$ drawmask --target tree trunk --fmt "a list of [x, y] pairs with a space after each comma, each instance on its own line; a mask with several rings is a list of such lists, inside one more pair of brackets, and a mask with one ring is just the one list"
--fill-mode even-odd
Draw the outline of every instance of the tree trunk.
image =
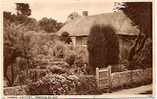
[[147, 38], [145, 35], [143, 38], [142, 33], [141, 31], [138, 36], [135, 41], [135, 42], [132, 47], [131, 46], [130, 53], [128, 58], [129, 64], [129, 68], [127, 69], [134, 69], [134, 67], [132, 63], [133, 61], [134, 56], [140, 51], [141, 51], [141, 50], [144, 46], [145, 42]]

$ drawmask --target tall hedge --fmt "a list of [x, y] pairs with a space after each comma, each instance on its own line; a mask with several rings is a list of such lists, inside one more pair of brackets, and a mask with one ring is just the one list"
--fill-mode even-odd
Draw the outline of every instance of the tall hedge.
[[93, 25], [90, 31], [90, 33], [88, 39], [88, 43], [89, 59], [89, 65], [88, 70], [90, 74], [95, 74], [96, 67], [102, 68], [103, 67], [107, 67], [109, 65], [117, 64], [119, 61], [119, 43], [117, 35], [115, 34], [115, 30], [110, 26], [99, 25], [97, 24], [95, 25]]

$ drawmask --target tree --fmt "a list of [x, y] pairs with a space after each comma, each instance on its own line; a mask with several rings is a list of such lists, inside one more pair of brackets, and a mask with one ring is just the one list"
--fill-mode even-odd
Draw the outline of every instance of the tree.
[[3, 18], [4, 22], [8, 21], [11, 22], [15, 22], [17, 17], [16, 15], [11, 13], [12, 12], [4, 11], [3, 14]]
[[88, 43], [89, 59], [89, 66], [91, 66], [87, 69], [89, 69], [89, 73], [94, 74], [95, 74], [96, 67], [102, 68], [103, 67], [107, 67], [109, 65], [118, 64], [119, 60], [119, 42], [116, 34], [115, 33], [114, 29], [110, 26], [103, 26], [99, 25], [95, 25], [91, 28], [90, 33], [88, 39]]
[[[12, 86], [13, 85], [14, 77], [14, 69], [13, 64], [15, 63], [16, 59], [16, 57], [22, 56], [22, 51], [17, 47], [17, 43], [19, 40], [16, 30], [18, 28], [14, 28], [17, 26], [15, 24], [11, 24], [4, 22], [4, 68], [3, 66], [4, 70], [4, 77], [8, 80], [9, 84], [9, 86]], [[7, 73], [8, 72], [8, 68], [11, 67], [11, 74], [12, 74], [10, 78]]]
[[129, 68], [130, 69], [134, 69], [134, 67], [132, 63], [135, 55], [142, 50], [145, 44], [147, 39], [152, 39], [152, 2], [127, 2], [122, 4], [124, 4], [124, 7], [118, 9], [121, 10], [132, 20], [134, 25], [137, 25], [140, 30], [140, 32], [133, 45], [131, 48], [129, 58], [128, 56], [129, 63], [130, 61]]
[[65, 32], [64, 31], [61, 35], [61, 41], [63, 41], [68, 44], [70, 44], [72, 41], [70, 37], [69, 38], [69, 33]]
[[[15, 66], [17, 56], [18, 57], [22, 57], [26, 59], [26, 60], [30, 60], [29, 53], [30, 47], [32, 46], [29, 46], [30, 39], [28, 37], [26, 38], [24, 34], [27, 34], [28, 31], [31, 30], [32, 27], [28, 27], [30, 26], [34, 26], [30, 24], [32, 24], [32, 21], [25, 22], [22, 24], [15, 24], [16, 22], [16, 20], [13, 21], [9, 20], [11, 16], [13, 15], [11, 14], [6, 15], [4, 11], [4, 14], [3, 28], [4, 34], [4, 53], [3, 51], [4, 55], [4, 77], [8, 80], [9, 86], [12, 86], [14, 82], [15, 78], [15, 69], [19, 67]], [[8, 72], [9, 70], [11, 74], [9, 75], [8, 76]], [[6, 17], [6, 16], [10, 16], [10, 17]], [[28, 62], [27, 65], [29, 64]]]
[[38, 22], [36, 19], [32, 18], [31, 19], [30, 17], [26, 19], [24, 23], [22, 23], [21, 27], [26, 27], [24, 28], [28, 31], [39, 31], [40, 29]]
[[42, 18], [39, 22], [39, 24], [41, 28], [42, 29], [49, 33], [52, 32], [56, 32], [57, 30], [57, 21], [51, 18], [47, 18], [46, 17]]
[[16, 3], [16, 5], [17, 15], [30, 16], [31, 14], [31, 10], [28, 3]]
[[[30, 58], [32, 58], [31, 53], [31, 49], [33, 45], [34, 44], [30, 42], [31, 39], [29, 38], [33, 35], [28, 33], [24, 33], [29, 31], [26, 29], [25, 31], [25, 27], [21, 27], [20, 25], [16, 25], [13, 23], [8, 23], [4, 22], [4, 53], [3, 51], [4, 55], [4, 77], [8, 80], [9, 86], [13, 86], [15, 78], [16, 78], [17, 72], [15, 72], [18, 68], [20, 69], [20, 73], [22, 70], [27, 72], [28, 68], [32, 68], [29, 66], [33, 66], [33, 64], [31, 64], [33, 60]], [[16, 64], [16, 59], [18, 58], [22, 58], [26, 60], [26, 64], [24, 64], [24, 65], [24, 69], [21, 69], [20, 68], [23, 68], [20, 64], [19, 66]], [[9, 71], [11, 72], [9, 76], [8, 74], [8, 70]]]
[[27, 21], [28, 21], [28, 16], [32, 15], [31, 14], [31, 10], [30, 7], [28, 3], [16, 3], [16, 21], [15, 19], [16, 24], [22, 24]]
[[61, 29], [64, 25], [65, 24], [61, 22], [57, 22], [57, 23], [56, 27], [57, 31]]

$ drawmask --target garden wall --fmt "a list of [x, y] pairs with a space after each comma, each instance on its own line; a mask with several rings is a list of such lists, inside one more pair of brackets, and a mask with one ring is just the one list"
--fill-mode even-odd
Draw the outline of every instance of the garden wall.
[[[101, 84], [100, 81], [98, 84], [97, 82], [98, 86], [100, 86], [106, 84], [106, 86], [110, 86], [107, 88], [110, 88], [114, 90], [117, 88], [121, 88], [131, 86], [136, 86], [145, 84], [153, 82], [152, 81], [152, 68], [145, 68], [147, 69], [142, 69], [130, 70], [122, 72], [111, 73], [110, 76], [111, 77], [106, 77], [106, 78], [110, 78], [111, 79], [109, 83], [102, 83], [104, 82], [108, 82], [104, 80]], [[103, 78], [105, 77], [100, 77], [99, 75], [99, 79], [97, 78], [95, 79], [100, 80], [102, 78]], [[102, 88], [100, 87], [100, 89], [104, 89]], [[101, 70], [100, 68], [99, 72]], [[109, 70], [108, 72], [110, 72]], [[105, 79], [107, 80], [109, 79]]]
[[141, 84], [148, 83], [152, 81], [152, 68], [149, 68], [145, 69], [140, 69], [134, 70], [130, 71], [132, 70], [121, 72], [113, 73], [111, 74], [111, 78], [112, 88], [123, 87], [128, 86], [132, 86], [134, 84]]
[[26, 86], [24, 84], [23, 86], [19, 86], [9, 87], [4, 88], [4, 95], [26, 95], [27, 94], [25, 90]]

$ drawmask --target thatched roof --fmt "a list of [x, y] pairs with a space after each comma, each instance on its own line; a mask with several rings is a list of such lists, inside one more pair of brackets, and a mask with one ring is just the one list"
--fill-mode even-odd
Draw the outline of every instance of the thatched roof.
[[138, 35], [139, 31], [135, 26], [132, 26], [131, 21], [123, 12], [115, 12], [111, 13], [106, 13], [98, 15], [88, 16], [83, 16], [79, 18], [77, 18], [69, 22], [62, 27], [58, 32], [59, 35], [64, 32], [68, 32], [70, 35], [71, 36], [84, 36], [89, 35], [90, 30], [91, 28], [94, 24], [111, 25], [115, 29], [117, 34], [128, 35]]

